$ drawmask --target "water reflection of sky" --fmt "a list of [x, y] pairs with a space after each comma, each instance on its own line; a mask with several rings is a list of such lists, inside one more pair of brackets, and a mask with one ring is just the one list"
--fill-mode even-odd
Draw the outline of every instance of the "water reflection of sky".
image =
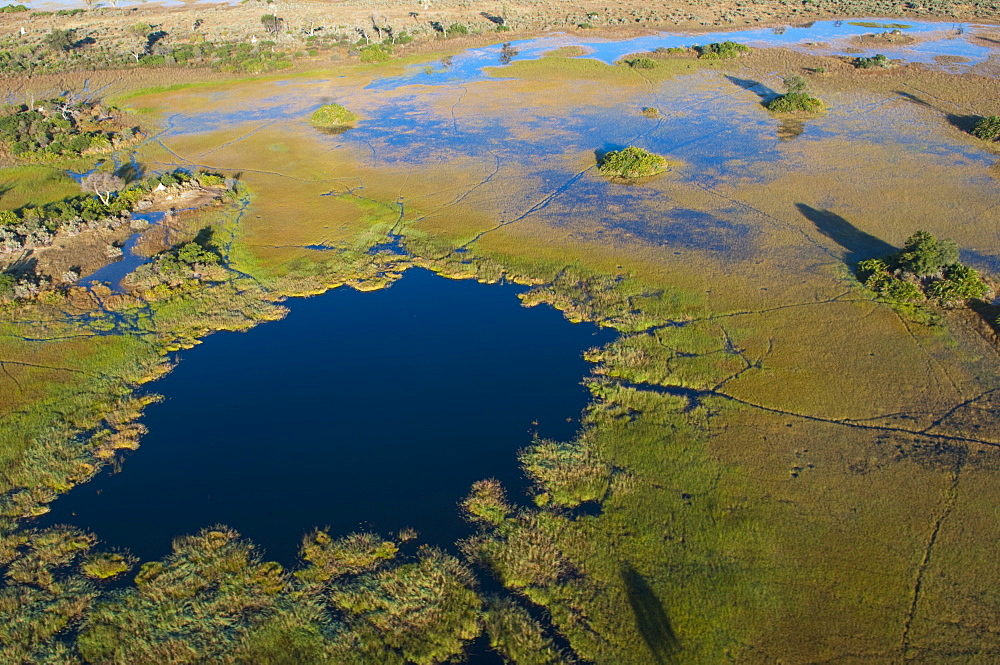
[[[436, 85], [460, 81], [469, 82], [488, 78], [482, 68], [497, 66], [504, 60], [512, 62], [535, 59], [560, 47], [581, 46], [588, 51], [581, 57], [597, 59], [610, 64], [626, 55], [660, 48], [686, 47], [730, 40], [757, 47], [782, 46], [824, 55], [873, 55], [879, 52], [894, 59], [933, 64], [937, 56], [961, 56], [969, 59], [968, 66], [987, 60], [991, 52], [989, 48], [969, 42], [966, 38], [974, 33], [976, 26], [963, 23], [947, 23], [869, 19], [838, 21], [818, 21], [802, 26], [791, 26], [777, 29], [765, 28], [693, 34], [687, 33], [663, 33], [626, 40], [589, 39], [581, 35], [555, 34], [538, 39], [509, 42], [517, 54], [503, 59], [500, 45], [473, 49], [441, 61], [412, 66], [402, 75], [380, 79], [370, 84], [371, 88], [384, 90], [414, 83]], [[882, 44], [874, 48], [861, 47], [851, 38], [892, 30], [888, 25], [909, 25], [900, 32], [918, 39], [914, 44]], [[876, 23], [883, 27], [877, 28], [862, 26], [856, 23]]]
[[[795, 161], [785, 148], [791, 134], [796, 146], [832, 140], [896, 147], [938, 163], [991, 165], [994, 158], [970, 143], [951, 140], [928, 124], [926, 105], [906, 102], [907, 95], [880, 98], [842, 93], [827, 112], [789, 129], [762, 109], [761, 102], [781, 86], [779, 76], [750, 71], [727, 74], [704, 70], [662, 82], [653, 88], [609, 105], [604, 99], [573, 104], [570, 114], [562, 104], [479, 104], [477, 98], [503, 88], [502, 80], [482, 77], [482, 67], [496, 63], [500, 47], [489, 47], [454, 56], [449, 67], [437, 66], [430, 75], [420, 65], [401, 77], [379, 80], [363, 90], [342, 87], [334, 81], [318, 79], [277, 82], [248, 108], [237, 108], [223, 97], [214, 110], [173, 116], [167, 135], [247, 127], [248, 133], [269, 122], [306, 129], [306, 117], [321, 104], [334, 101], [362, 111], [364, 119], [354, 128], [339, 135], [314, 134], [317, 142], [330, 147], [352, 146], [371, 156], [372, 164], [408, 168], [460, 157], [504, 167], [498, 181], [515, 176], [524, 192], [491, 203], [502, 221], [510, 221], [529, 210], [537, 198], [566, 186], [559, 203], [536, 213], [553, 225], [568, 225], [585, 212], [561, 199], [579, 197], [590, 206], [589, 216], [610, 230], [643, 235], [656, 242], [720, 251], [745, 247], [749, 230], [741, 223], [722, 223], [723, 210], [709, 213], [670, 207], [671, 219], [645, 225], [622, 214], [593, 213], [615, 207], [621, 211], [638, 204], [637, 196], [651, 196], [649, 188], [609, 188], [598, 179], [581, 178], [567, 184], [576, 172], [567, 157], [637, 145], [683, 163], [673, 178], [711, 189], [722, 183], [764, 184], [778, 172], [810, 166]], [[520, 60], [572, 43], [586, 43], [601, 60], [612, 61], [624, 54], [663, 45], [694, 43], [692, 35], [662, 35], [618, 42], [582, 41], [574, 37], [557, 35], [515, 44]], [[748, 42], [795, 44], [873, 32], [872, 28], [826, 21], [809, 28], [789, 28], [779, 35], [768, 29], [698, 36], [701, 43], [728, 38]], [[962, 55], [979, 58], [984, 50], [959, 37], [950, 41]], [[942, 34], [943, 24], [914, 23], [910, 33]], [[655, 120], [639, 113], [646, 106], [662, 110]], [[470, 81], [491, 81], [471, 86]]]

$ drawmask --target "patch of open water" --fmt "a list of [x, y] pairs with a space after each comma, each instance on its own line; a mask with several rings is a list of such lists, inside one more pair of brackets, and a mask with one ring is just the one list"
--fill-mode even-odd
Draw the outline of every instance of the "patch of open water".
[[[536, 58], [562, 47], [579, 45], [588, 52], [578, 57], [597, 59], [610, 64], [629, 54], [664, 48], [684, 48], [716, 42], [733, 41], [756, 47], [781, 46], [823, 55], [871, 56], [879, 52], [893, 59], [933, 64], [938, 56], [962, 56], [969, 59], [966, 67], [986, 61], [992, 49], [967, 41], [979, 27], [973, 24], [863, 18], [846, 20], [826, 20], [779, 28], [760, 28], [702, 33], [666, 32], [625, 40], [611, 40], [558, 33], [535, 39], [509, 42], [509, 49], [496, 45], [473, 49], [450, 57], [436, 66], [414, 65], [402, 75], [376, 80], [369, 87], [386, 90], [412, 84], [438, 84], [487, 79], [483, 69]], [[889, 25], [906, 25], [899, 32], [917, 39], [910, 44], [881, 44], [872, 49], [852, 42], [853, 38], [892, 30]], [[858, 24], [875, 23], [883, 26], [875, 28]]]
[[151, 387], [167, 399], [150, 407], [141, 421], [150, 428], [139, 449], [125, 460], [121, 474], [107, 472], [56, 501], [42, 524], [68, 523], [94, 530], [108, 545], [129, 548], [144, 561], [165, 556], [173, 537], [219, 523], [227, 524], [264, 547], [269, 558], [293, 564], [302, 535], [314, 527], [330, 526], [335, 535], [368, 528], [386, 534], [408, 526], [420, 531], [420, 541], [446, 546], [470, 532], [455, 506], [476, 479], [498, 477], [519, 501], [525, 483], [517, 467], [515, 451], [531, 443], [532, 435], [563, 440], [573, 438], [589, 393], [579, 384], [590, 369], [581, 352], [613, 340], [614, 333], [589, 324], [570, 324], [559, 312], [544, 306], [524, 309], [515, 296], [525, 288], [445, 279], [415, 268], [388, 289], [364, 294], [343, 287], [317, 297], [290, 301], [291, 312], [284, 321], [263, 324], [246, 333], [216, 332], [195, 348], [180, 353], [178, 368]]
[[[81, 278], [78, 283], [84, 286], [104, 283], [110, 287], [113, 293], [123, 293], [121, 283], [122, 279], [140, 266], [150, 262], [151, 258], [135, 252], [136, 246], [145, 232], [145, 229], [132, 233], [121, 248], [122, 252], [121, 258], [100, 268], [92, 273]], [[167, 214], [162, 212], [154, 213], [133, 213], [130, 217], [134, 220], [142, 220], [151, 226], [159, 225]]]

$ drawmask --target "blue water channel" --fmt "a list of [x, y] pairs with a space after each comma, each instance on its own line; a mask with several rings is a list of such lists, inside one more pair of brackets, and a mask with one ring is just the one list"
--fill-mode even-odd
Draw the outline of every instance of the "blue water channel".
[[363, 294], [343, 287], [313, 298], [291, 300], [288, 318], [241, 333], [214, 333], [197, 347], [180, 353], [177, 369], [151, 387], [166, 400], [150, 406], [142, 421], [150, 430], [119, 473], [107, 472], [56, 501], [42, 524], [70, 523], [93, 530], [111, 547], [125, 547], [145, 561], [165, 556], [174, 537], [222, 522], [264, 547], [268, 558], [292, 565], [303, 534], [315, 527], [329, 526], [333, 535], [368, 529], [388, 535], [406, 526], [418, 529], [420, 542], [447, 546], [470, 532], [456, 506], [475, 480], [496, 476], [511, 490], [512, 498], [524, 502], [525, 482], [517, 467], [516, 452], [538, 436], [563, 440], [573, 438], [589, 395], [580, 383], [590, 370], [582, 351], [614, 339], [612, 332], [587, 324], [572, 324], [550, 307], [523, 308], [516, 296], [524, 287], [449, 280], [415, 268], [388, 289]]

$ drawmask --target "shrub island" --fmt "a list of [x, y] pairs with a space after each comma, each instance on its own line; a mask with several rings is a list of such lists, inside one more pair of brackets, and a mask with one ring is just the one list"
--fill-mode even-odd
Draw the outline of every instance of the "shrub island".
[[948, 239], [938, 239], [926, 231], [916, 231], [906, 242], [902, 250], [881, 258], [862, 261], [857, 265], [857, 276], [863, 284], [884, 299], [902, 303], [916, 303], [922, 301], [930, 301], [945, 307], [952, 307], [970, 300], [986, 298], [993, 290], [984, 282], [977, 271], [959, 261], [959, 251], [955, 241]]
[[795, 75], [783, 79], [788, 92], [773, 99], [764, 105], [771, 113], [788, 114], [809, 114], [821, 112], [825, 107], [823, 102], [809, 93], [806, 80], [802, 77]]
[[352, 127], [358, 119], [357, 115], [338, 104], [327, 104], [318, 108], [310, 117], [310, 121], [315, 127], [323, 129], [335, 129]]
[[669, 164], [666, 158], [635, 146], [630, 146], [621, 150], [608, 152], [599, 162], [598, 168], [602, 175], [626, 179], [634, 179], [652, 176], [669, 170]]

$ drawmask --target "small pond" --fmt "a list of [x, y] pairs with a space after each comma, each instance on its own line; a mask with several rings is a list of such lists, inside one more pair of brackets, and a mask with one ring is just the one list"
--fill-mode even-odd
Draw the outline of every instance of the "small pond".
[[525, 483], [517, 467], [516, 450], [529, 444], [534, 433], [547, 438], [570, 439], [589, 397], [581, 382], [589, 370], [582, 351], [613, 340], [613, 333], [588, 324], [573, 325], [549, 307], [522, 308], [516, 295], [523, 287], [448, 280], [415, 268], [388, 289], [364, 294], [343, 287], [317, 297], [289, 301], [290, 313], [283, 321], [261, 325], [246, 333], [217, 333], [180, 355], [176, 370], [150, 387], [166, 399], [149, 407], [142, 421], [151, 430], [118, 473], [105, 473], [56, 501], [43, 524], [68, 523], [91, 529], [110, 546], [128, 548], [144, 561], [166, 555], [173, 537], [222, 522], [265, 547], [267, 557], [292, 565], [303, 534], [317, 526], [329, 526], [336, 535], [364, 528], [387, 534], [409, 525], [419, 531], [420, 542], [447, 546], [470, 532], [455, 506], [475, 480], [496, 476], [522, 501]]

